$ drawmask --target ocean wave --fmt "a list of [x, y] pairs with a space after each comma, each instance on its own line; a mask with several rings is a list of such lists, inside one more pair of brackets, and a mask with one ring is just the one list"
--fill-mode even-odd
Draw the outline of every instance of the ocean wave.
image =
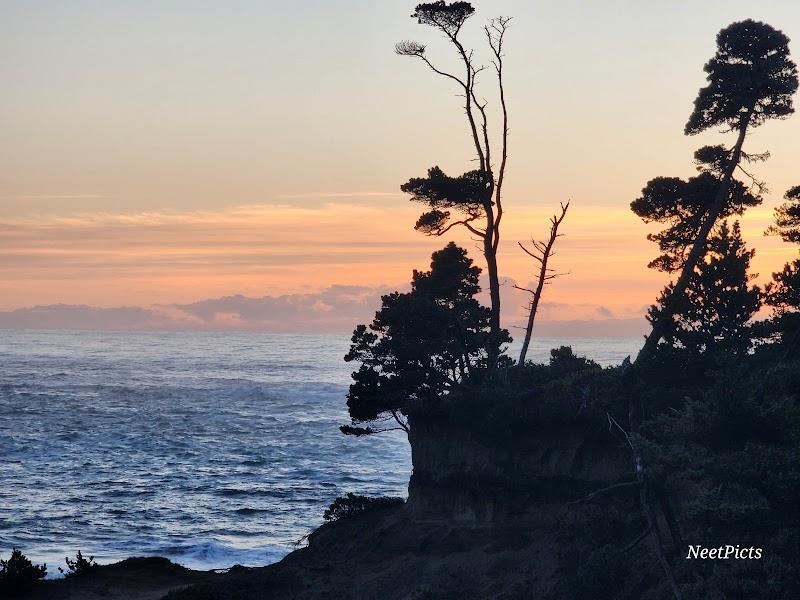
[[192, 569], [207, 570], [217, 568], [221, 565], [229, 567], [236, 564], [244, 566], [261, 566], [278, 561], [289, 552], [289, 547], [271, 544], [262, 546], [246, 548], [239, 547], [214, 541], [206, 541], [197, 543], [175, 546], [164, 546], [156, 550], [157, 555], [166, 557], [178, 564]]

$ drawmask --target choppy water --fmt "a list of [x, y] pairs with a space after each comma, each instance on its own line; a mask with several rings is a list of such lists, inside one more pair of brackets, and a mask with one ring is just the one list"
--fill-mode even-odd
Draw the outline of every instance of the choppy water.
[[[321, 523], [323, 510], [336, 496], [348, 491], [373, 495], [405, 495], [411, 465], [405, 437], [394, 433], [358, 439], [341, 435], [337, 426], [348, 421], [344, 401], [351, 366], [341, 360], [349, 345], [347, 336], [205, 333], [36, 332], [0, 330], [0, 555], [6, 557], [12, 546], [20, 547], [29, 557], [50, 563], [50, 572], [79, 549], [105, 563], [134, 555], [162, 555], [193, 568], [220, 568], [234, 564], [257, 565], [275, 561], [293, 548], [293, 543]], [[603, 364], [617, 363], [638, 348], [640, 340], [541, 340], [534, 342], [531, 358], [545, 360], [550, 347], [566, 342]]]

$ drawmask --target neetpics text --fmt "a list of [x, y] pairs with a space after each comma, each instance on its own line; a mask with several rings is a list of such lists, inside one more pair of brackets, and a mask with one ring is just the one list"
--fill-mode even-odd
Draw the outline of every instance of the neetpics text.
[[744, 547], [728, 545], [712, 548], [704, 547], [700, 545], [690, 545], [686, 559], [737, 559], [741, 560], [752, 559], [761, 559], [762, 555], [762, 549], [753, 547]]

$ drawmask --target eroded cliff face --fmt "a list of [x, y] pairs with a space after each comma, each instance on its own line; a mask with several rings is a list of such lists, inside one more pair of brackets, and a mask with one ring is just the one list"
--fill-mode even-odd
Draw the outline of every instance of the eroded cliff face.
[[514, 426], [505, 431], [489, 434], [472, 428], [468, 429], [439, 416], [412, 418], [410, 440], [412, 451], [413, 471], [409, 486], [408, 509], [416, 516], [439, 516], [465, 523], [481, 524], [534, 523], [549, 516], [546, 506], [560, 506], [597, 488], [629, 477], [631, 472], [630, 454], [619, 440], [597, 424], [577, 423], [534, 427]]

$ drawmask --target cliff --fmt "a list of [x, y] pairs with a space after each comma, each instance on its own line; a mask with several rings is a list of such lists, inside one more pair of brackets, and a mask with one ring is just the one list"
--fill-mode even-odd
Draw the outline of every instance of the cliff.
[[412, 515], [423, 518], [427, 515], [445, 517], [457, 523], [493, 526], [508, 524], [521, 525], [538, 521], [544, 504], [561, 505], [593, 490], [630, 477], [630, 454], [607, 430], [592, 422], [553, 423], [513, 427], [493, 435], [455, 424], [446, 414], [433, 418], [416, 418], [412, 420], [410, 440], [412, 452], [413, 472], [409, 486], [408, 508]]
[[[534, 427], [522, 421], [499, 437], [494, 429], [462, 425], [445, 410], [413, 415], [411, 431], [413, 470], [405, 506], [374, 510], [325, 525], [310, 535], [307, 547], [293, 552], [275, 565], [224, 576], [224, 583], [212, 582], [169, 596], [170, 600], [205, 598], [218, 600], [249, 599], [445, 599], [599, 598], [593, 591], [581, 596], [582, 582], [597, 576], [579, 565], [585, 555], [574, 549], [590, 544], [598, 526], [595, 508], [568, 504], [593, 490], [628, 478], [631, 459], [619, 442], [593, 419]], [[624, 520], [606, 507], [601, 536], [630, 535]], [[637, 592], [645, 599], [652, 582], [645, 577]], [[621, 500], [635, 507], [633, 493]]]

